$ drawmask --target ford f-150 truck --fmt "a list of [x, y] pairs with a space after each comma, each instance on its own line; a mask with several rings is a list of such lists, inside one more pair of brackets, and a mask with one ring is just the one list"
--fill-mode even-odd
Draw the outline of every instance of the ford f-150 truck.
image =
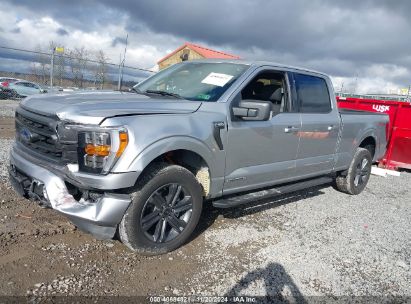
[[9, 174], [12, 185], [20, 195], [32, 199], [65, 215], [79, 228], [101, 239], [109, 239], [118, 234], [122, 242], [133, 250], [146, 254], [159, 254], [171, 251], [188, 241], [199, 221], [203, 205], [211, 203], [220, 208], [232, 207], [270, 196], [333, 182], [336, 188], [349, 194], [359, 194], [365, 187], [369, 179], [372, 164], [385, 154], [387, 115], [338, 110], [330, 78], [323, 73], [266, 62], [203, 60], [177, 64], [150, 77], [133, 88], [133, 92], [90, 92], [35, 96], [24, 99], [15, 112], [16, 138], [10, 154]]

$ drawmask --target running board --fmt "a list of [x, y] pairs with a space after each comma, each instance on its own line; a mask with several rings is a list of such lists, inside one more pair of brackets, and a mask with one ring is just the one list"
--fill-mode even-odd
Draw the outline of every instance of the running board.
[[263, 199], [292, 192], [297, 191], [316, 186], [329, 183], [333, 181], [332, 177], [325, 176], [321, 177], [307, 180], [299, 181], [301, 182], [290, 183], [267, 189], [254, 192], [249, 192], [245, 194], [236, 195], [232, 195], [225, 197], [219, 199], [212, 202], [213, 206], [217, 208], [229, 208], [253, 202]]

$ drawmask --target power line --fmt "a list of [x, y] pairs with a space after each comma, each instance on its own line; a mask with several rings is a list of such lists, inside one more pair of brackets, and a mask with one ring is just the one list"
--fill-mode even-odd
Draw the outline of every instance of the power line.
[[[23, 49], [8, 47], [4, 46], [0, 46], [1, 49], [5, 49], [10, 50], [24, 52], [33, 54], [37, 54], [51, 56], [51, 54], [49, 53], [39, 51], [35, 51]], [[155, 73], [152, 71], [147, 69], [134, 67], [128, 66], [123, 65], [124, 69], [125, 68], [142, 71], [153, 73]], [[61, 57], [73, 60], [74, 59], [75, 60], [76, 58], [70, 56], [64, 55], [58, 55], [61, 56]], [[89, 59], [85, 59], [85, 61], [96, 63], [100, 64], [101, 62], [95, 60]], [[118, 65], [113, 63], [107, 62], [106, 65], [117, 67]]]

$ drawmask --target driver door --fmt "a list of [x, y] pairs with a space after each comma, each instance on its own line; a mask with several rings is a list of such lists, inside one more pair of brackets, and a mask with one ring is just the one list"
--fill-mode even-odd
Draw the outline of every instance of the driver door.
[[268, 101], [272, 103], [272, 115], [268, 120], [260, 121], [251, 121], [242, 119], [231, 114], [231, 119], [228, 119], [228, 135], [226, 154], [226, 170], [223, 193], [228, 194], [239, 191], [244, 191], [272, 185], [290, 180], [295, 176], [296, 168], [296, 159], [298, 150], [299, 138], [298, 131], [301, 127], [301, 121], [300, 114], [292, 110], [287, 72], [268, 69], [259, 69], [237, 93], [231, 102], [230, 109], [233, 114], [232, 107], [237, 105], [243, 100]]

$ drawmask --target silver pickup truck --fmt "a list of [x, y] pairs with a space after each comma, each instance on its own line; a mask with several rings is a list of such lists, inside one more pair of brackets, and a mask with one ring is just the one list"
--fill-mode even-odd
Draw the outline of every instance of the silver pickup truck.
[[360, 194], [370, 178], [371, 165], [385, 154], [387, 115], [338, 110], [330, 78], [325, 74], [305, 69], [264, 62], [210, 60], [187, 62], [175, 65], [154, 75], [133, 88], [133, 92], [90, 92], [35, 96], [24, 99], [16, 111], [16, 139], [10, 155], [9, 173], [11, 182], [18, 193], [67, 216], [77, 227], [102, 239], [113, 238], [117, 233], [122, 242], [133, 250], [146, 254], [160, 254], [174, 250], [189, 240], [200, 219], [203, 205], [210, 203], [219, 208], [233, 207], [263, 198], [322, 184], [334, 182], [336, 188], [349, 194]]

